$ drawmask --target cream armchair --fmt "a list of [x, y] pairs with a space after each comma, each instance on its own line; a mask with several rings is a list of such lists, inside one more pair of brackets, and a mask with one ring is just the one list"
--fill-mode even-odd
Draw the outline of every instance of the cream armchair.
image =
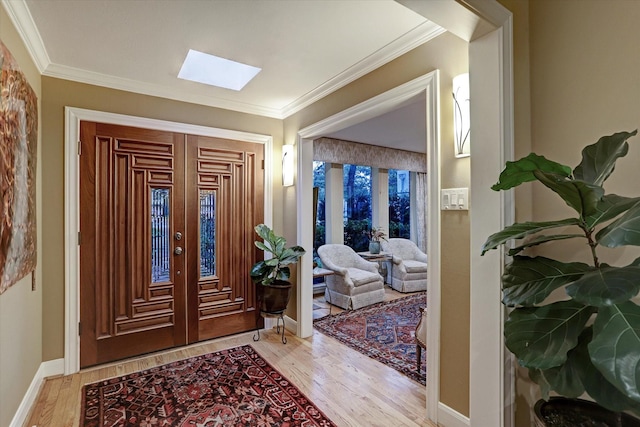
[[378, 271], [378, 263], [367, 261], [358, 255], [354, 250], [347, 246], [339, 244], [326, 244], [318, 248], [317, 252], [325, 268], [335, 273], [325, 277], [326, 288], [325, 293], [325, 301], [347, 310], [361, 308], [384, 300], [385, 294], [383, 278]]
[[392, 260], [393, 264], [392, 268], [391, 281], [392, 288], [400, 292], [408, 292], [425, 291], [427, 288], [427, 255], [420, 250], [415, 243], [407, 239], [397, 238], [391, 238], [387, 241], [382, 241], [382, 251], [392, 254]]

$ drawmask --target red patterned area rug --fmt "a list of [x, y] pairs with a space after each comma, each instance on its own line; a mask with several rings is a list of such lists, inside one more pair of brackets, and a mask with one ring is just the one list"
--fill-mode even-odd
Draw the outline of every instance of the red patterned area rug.
[[161, 426], [182, 427], [203, 427], [272, 426], [291, 427], [336, 426], [288, 380], [260, 356], [253, 347], [246, 345], [183, 360], [124, 376], [105, 380], [84, 386], [81, 420], [81, 427], [128, 427], [132, 426], [151, 427]]
[[417, 373], [416, 358], [415, 330], [420, 319], [419, 307], [426, 307], [427, 302], [426, 293], [420, 292], [388, 302], [378, 303], [361, 309], [342, 312], [334, 316], [328, 316], [314, 321], [314, 327], [321, 332], [338, 340], [350, 347], [362, 353], [391, 367], [422, 384], [426, 384], [425, 350], [422, 354], [421, 372]]

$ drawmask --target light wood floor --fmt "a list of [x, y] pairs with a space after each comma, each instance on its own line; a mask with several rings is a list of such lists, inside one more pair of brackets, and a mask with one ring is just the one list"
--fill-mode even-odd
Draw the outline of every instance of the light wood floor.
[[[261, 331], [261, 340], [257, 342], [252, 341], [253, 333], [247, 333], [146, 356], [83, 370], [78, 374], [47, 379], [42, 387], [25, 427], [79, 427], [82, 385], [103, 379], [126, 374], [201, 354], [241, 345], [250, 344], [270, 363], [287, 377], [339, 427], [379, 427], [423, 426], [436, 427], [425, 419], [426, 405], [426, 388], [394, 370], [341, 344], [335, 340], [315, 331], [312, 337], [305, 339], [297, 338], [287, 331], [287, 344], [283, 345], [275, 330]], [[391, 299], [398, 297], [393, 291], [389, 291], [387, 297]], [[323, 304], [322, 299], [315, 299], [316, 304]], [[337, 312], [334, 306], [333, 313]]]

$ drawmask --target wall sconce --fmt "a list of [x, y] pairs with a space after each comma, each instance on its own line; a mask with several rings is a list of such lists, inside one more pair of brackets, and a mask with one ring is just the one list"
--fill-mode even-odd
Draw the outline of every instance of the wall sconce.
[[454, 133], [455, 157], [460, 158], [470, 156], [470, 101], [469, 78], [469, 73], [464, 73], [453, 78], [453, 96], [454, 118]]
[[283, 145], [282, 150], [282, 174], [283, 186], [292, 186], [294, 183], [294, 161], [293, 156], [294, 154], [293, 149], [293, 145]]

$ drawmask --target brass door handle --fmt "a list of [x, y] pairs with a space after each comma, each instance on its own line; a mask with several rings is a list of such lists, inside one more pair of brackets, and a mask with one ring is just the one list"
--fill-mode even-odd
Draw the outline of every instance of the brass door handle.
[[180, 255], [184, 252], [183, 251], [182, 247], [178, 246], [174, 249], [174, 254], [176, 255]]

